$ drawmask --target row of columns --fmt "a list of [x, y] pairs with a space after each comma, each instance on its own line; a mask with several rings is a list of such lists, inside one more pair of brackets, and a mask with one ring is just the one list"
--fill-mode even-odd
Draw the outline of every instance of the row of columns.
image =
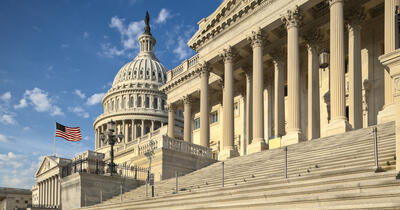
[[[126, 144], [127, 143], [139, 137], [144, 135], [145, 131], [145, 121], [151, 121], [150, 132], [153, 132], [155, 129], [155, 124], [160, 121], [150, 120], [122, 120], [121, 122], [117, 121], [117, 134], [121, 133], [125, 136], [124, 140]], [[101, 133], [105, 133], [107, 129], [107, 125], [106, 124], [102, 126], [99, 126], [96, 130], [95, 135], [96, 145], [95, 143], [96, 148], [100, 148], [105, 145], [104, 144], [100, 139], [100, 135]], [[137, 132], [138, 125], [140, 125], [140, 133]], [[160, 122], [160, 127], [161, 127], [165, 124], [162, 122]], [[136, 121], [140, 121], [140, 123], [136, 123]], [[130, 122], [131, 123], [126, 123], [126, 121]], [[130, 136], [129, 134], [130, 131]]]
[[[301, 17], [299, 9], [297, 7], [284, 14], [281, 19], [285, 24], [287, 31], [287, 78], [288, 88], [287, 119], [288, 127], [285, 134], [285, 128], [283, 70], [283, 56], [276, 56], [272, 53], [274, 68], [274, 129], [274, 136], [283, 136], [282, 145], [294, 144], [305, 138], [301, 130], [300, 123], [300, 74], [299, 51], [299, 24]], [[351, 128], [346, 116], [345, 73], [345, 58], [343, 0], [330, 0], [330, 73], [330, 107], [331, 119], [327, 127], [327, 136], [345, 132]], [[248, 148], [249, 153], [260, 151], [266, 147], [264, 132], [264, 86], [262, 54], [263, 50], [261, 30], [252, 32], [250, 39], [253, 52], [253, 70], [246, 73], [246, 114], [246, 138], [252, 141]], [[350, 94], [350, 122], [354, 129], [362, 128], [361, 63], [360, 24], [363, 14], [355, 12], [348, 20], [349, 52]], [[319, 89], [319, 71], [317, 47], [318, 36], [314, 35], [313, 39], [306, 39], [308, 59], [308, 138], [318, 138], [320, 134]], [[233, 128], [233, 60], [234, 54], [229, 46], [221, 55], [224, 63], [223, 111], [224, 115], [223, 126], [223, 153], [232, 155], [234, 129]], [[209, 73], [207, 65], [203, 65], [200, 74], [201, 83], [200, 106], [200, 144], [208, 147], [209, 131], [208, 81]], [[185, 131], [190, 132], [190, 123], [185, 124]], [[190, 122], [189, 114], [184, 120]], [[189, 133], [185, 138], [189, 139]], [[189, 108], [185, 106], [185, 110]]]
[[[164, 106], [163, 106], [165, 102], [162, 98], [151, 95], [146, 94], [142, 94], [138, 95], [134, 94], [135, 95], [128, 95], [128, 97], [120, 96], [115, 97], [115, 99], [110, 99], [106, 104], [105, 110], [108, 112], [114, 111], [123, 110], [134, 108], [148, 108], [160, 110], [164, 110]], [[147, 97], [149, 97], [149, 103], [148, 107], [145, 107], [146, 96]], [[154, 101], [157, 100], [157, 103], [155, 107], [154, 105]], [[138, 104], [139, 96], [140, 98], [140, 107]]]
[[60, 186], [61, 188], [60, 180], [58, 175], [49, 178], [38, 183], [39, 189], [39, 205], [41, 206], [45, 206], [56, 207], [60, 206], [61, 200], [61, 191]]

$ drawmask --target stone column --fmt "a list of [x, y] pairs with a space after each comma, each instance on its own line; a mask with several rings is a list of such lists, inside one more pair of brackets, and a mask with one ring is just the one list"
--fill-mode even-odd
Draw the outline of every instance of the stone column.
[[343, 0], [330, 0], [330, 70], [330, 104], [331, 102], [330, 108], [331, 118], [329, 123], [327, 127], [327, 132], [326, 132], [328, 136], [343, 133], [350, 129], [346, 116], [345, 101], [345, 64], [344, 41], [344, 32], [343, 9]]
[[122, 132], [124, 136], [124, 143], [127, 143], [127, 139], [128, 139], [126, 136], [126, 127], [125, 120], [122, 120]]
[[58, 186], [58, 176], [56, 175], [54, 179], [55, 179], [55, 194], [54, 192], [55, 196], [54, 205], [57, 206], [58, 206], [58, 189], [59, 191]]
[[267, 147], [264, 137], [264, 86], [263, 82], [264, 80], [263, 59], [262, 61], [263, 53], [263, 48], [262, 44], [263, 42], [263, 38], [261, 34], [261, 29], [252, 32], [252, 35], [248, 38], [251, 42], [251, 44], [253, 51], [253, 74], [252, 72], [253, 80], [253, 86], [252, 90], [253, 92], [252, 105], [253, 105], [252, 109], [253, 113], [255, 113], [252, 117], [253, 121], [252, 125], [253, 129], [252, 134], [252, 141], [248, 148], [248, 154], [259, 152], [268, 148]]
[[135, 135], [134, 132], [135, 134], [134, 120], [131, 120], [131, 139], [134, 140], [135, 139]]
[[141, 120], [141, 136], [144, 136], [145, 134], [145, 120]]
[[44, 198], [45, 198], [44, 202], [45, 206], [48, 206], [48, 197], [49, 193], [48, 180], [47, 179], [43, 182], [45, 182], [45, 194]]
[[191, 117], [192, 113], [191, 114], [192, 105], [192, 101], [190, 95], [184, 96], [183, 100], [184, 106], [184, 141], [192, 143], [191, 136], [192, 128], [191, 130], [192, 121]]
[[43, 197], [42, 192], [43, 194], [42, 186], [42, 182], [40, 182], [38, 183], [39, 187], [39, 205], [43, 204], [42, 203], [42, 199]]
[[61, 177], [57, 176], [58, 182], [58, 193], [57, 191], [58, 195], [58, 206], [62, 205], [61, 204], [61, 185], [60, 178]]
[[151, 120], [151, 132], [155, 131], [154, 130], [154, 120]]
[[[252, 109], [252, 92], [253, 94], [252, 87], [252, 74], [251, 70], [247, 70], [249, 71], [246, 71], [246, 117], [245, 122], [246, 128], [246, 135], [245, 140], [247, 144], [246, 146], [251, 143], [252, 137], [252, 118], [253, 114]], [[247, 149], [246, 148], [245, 153], [247, 153]]]
[[175, 130], [175, 114], [176, 108], [173, 104], [169, 104], [167, 107], [168, 113], [168, 136], [171, 138], [175, 138], [174, 132]]
[[304, 38], [307, 42], [306, 45], [308, 57], [308, 114], [307, 139], [309, 140], [321, 137], [320, 136], [320, 106], [319, 69], [319, 65], [317, 49], [316, 45], [320, 38], [320, 32], [317, 30], [313, 30], [312, 32], [307, 34]]
[[227, 159], [232, 157], [237, 156], [237, 151], [234, 150], [234, 116], [233, 103], [234, 105], [233, 98], [233, 84], [234, 80], [233, 75], [234, 68], [233, 67], [233, 59], [234, 55], [233, 50], [230, 46], [226, 50], [225, 48], [221, 56], [223, 58], [224, 66], [224, 81], [223, 102], [223, 119], [222, 123], [223, 131], [223, 147], [218, 156], [218, 159], [221, 160]]
[[200, 90], [201, 88], [200, 95], [200, 145], [205, 147], [209, 147], [209, 109], [208, 92], [209, 72], [209, 68], [207, 64], [205, 62], [201, 67], [200, 77], [201, 81], [199, 82], [201, 83]]
[[51, 177], [51, 206], [54, 206], [55, 196], [55, 181], [54, 177], [55, 176]]
[[135, 120], [132, 120], [133, 126], [133, 139], [136, 139], [137, 137], [137, 123], [136, 125]]
[[358, 129], [362, 128], [362, 84], [361, 61], [361, 44], [360, 23], [364, 16], [363, 9], [353, 9], [348, 19], [347, 30], [348, 28], [349, 46], [349, 66], [348, 70], [350, 82], [349, 85], [349, 123], [353, 129]]
[[[399, 0], [385, 0], [384, 4], [384, 50], [385, 54], [392, 52], [399, 47], [398, 30], [398, 26], [395, 21], [395, 12], [396, 6], [399, 6]], [[396, 113], [393, 95], [394, 89], [393, 82], [389, 68], [385, 68], [384, 71], [384, 105], [382, 110], [378, 114], [378, 125], [386, 122], [395, 121], [395, 113]]]
[[300, 79], [299, 56], [299, 51], [298, 28], [299, 22], [301, 18], [298, 7], [292, 10], [288, 10], [286, 14], [281, 18], [286, 26], [288, 35], [287, 36], [287, 65], [288, 101], [288, 128], [286, 134], [282, 139], [281, 144], [283, 146], [297, 143], [302, 140], [302, 135], [300, 127]]
[[284, 92], [284, 83], [283, 76], [284, 70], [283, 63], [285, 55], [283, 54], [287, 51], [281, 50], [277, 50], [270, 54], [273, 59], [274, 73], [274, 130], [273, 135], [276, 137], [282, 137], [285, 133], [285, 115]]

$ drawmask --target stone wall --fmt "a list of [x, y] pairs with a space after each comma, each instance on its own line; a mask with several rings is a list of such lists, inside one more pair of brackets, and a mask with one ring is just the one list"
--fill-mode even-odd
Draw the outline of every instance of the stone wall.
[[73, 209], [96, 204], [120, 194], [121, 185], [123, 192], [128, 191], [137, 187], [138, 183], [136, 180], [117, 176], [109, 176], [93, 174], [81, 173], [76, 173], [62, 179], [61, 186], [62, 190], [61, 194], [62, 204], [62, 209], [65, 210]]

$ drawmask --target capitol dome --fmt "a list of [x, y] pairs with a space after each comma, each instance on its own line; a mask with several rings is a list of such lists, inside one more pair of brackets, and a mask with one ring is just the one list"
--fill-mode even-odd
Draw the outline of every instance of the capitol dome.
[[[159, 90], [159, 87], [166, 83], [166, 67], [159, 62], [154, 53], [154, 48], [156, 41], [150, 32], [148, 12], [146, 15], [144, 32], [138, 39], [140, 47], [140, 51], [136, 57], [121, 68], [115, 77], [112, 86], [108, 91], [102, 100], [102, 104], [104, 111], [94, 122], [94, 128], [97, 136], [107, 130], [107, 123], [112, 120], [117, 123], [117, 133], [123, 133], [125, 137], [124, 142], [126, 144], [135, 143], [137, 139], [142, 137], [149, 133], [154, 131], [161, 127], [168, 122], [168, 114], [164, 107], [166, 102], [166, 94]], [[101, 152], [108, 147], [96, 137], [96, 150]]]

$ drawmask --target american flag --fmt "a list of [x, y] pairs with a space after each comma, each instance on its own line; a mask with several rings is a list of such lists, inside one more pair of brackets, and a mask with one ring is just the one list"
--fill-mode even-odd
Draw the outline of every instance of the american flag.
[[80, 141], [82, 138], [80, 130], [80, 127], [68, 127], [63, 125], [56, 122], [56, 137], [60, 137], [66, 139], [64, 140], [73, 141]]

